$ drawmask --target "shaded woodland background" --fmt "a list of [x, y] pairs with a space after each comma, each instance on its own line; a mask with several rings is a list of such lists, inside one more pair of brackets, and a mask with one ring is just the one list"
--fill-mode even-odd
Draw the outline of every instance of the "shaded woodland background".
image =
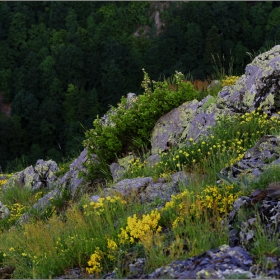
[[[81, 151], [85, 131], [93, 126], [92, 122], [97, 116], [105, 113], [111, 105], [115, 106], [122, 96], [129, 92], [142, 93], [141, 82], [143, 78], [143, 67], [154, 81], [171, 77], [176, 70], [183, 72], [187, 79], [215, 79], [212, 54], [223, 63], [233, 75], [243, 75], [245, 67], [251, 60], [246, 51], [256, 55], [279, 43], [280, 39], [280, 2], [144, 2], [43, 2], [0, 2], [0, 165], [3, 170], [14, 170], [28, 164], [34, 164], [39, 158], [50, 159], [60, 162], [76, 155]], [[157, 21], [156, 12], [158, 11], [161, 27]]]

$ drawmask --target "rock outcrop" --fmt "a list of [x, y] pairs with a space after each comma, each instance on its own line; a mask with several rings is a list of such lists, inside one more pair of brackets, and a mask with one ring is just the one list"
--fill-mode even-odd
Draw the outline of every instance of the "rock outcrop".
[[[261, 226], [269, 239], [277, 236], [280, 232], [280, 182], [276, 182], [263, 189], [256, 189], [248, 196], [243, 196], [236, 200], [234, 203], [232, 211], [228, 214], [228, 219], [230, 234], [230, 246], [242, 246], [247, 250], [252, 244], [257, 228], [257, 224]], [[237, 226], [236, 224], [238, 220], [240, 224]], [[240, 219], [243, 221], [240, 223]], [[244, 217], [242, 217], [242, 212]]]
[[257, 56], [251, 63], [246, 66], [245, 74], [240, 77], [232, 87], [224, 87], [222, 91], [219, 93], [217, 102], [221, 108], [229, 108], [234, 111], [239, 112], [250, 112], [258, 108], [270, 115], [276, 111], [279, 107], [278, 102], [279, 98], [280, 82], [279, 84], [280, 64], [280, 45], [277, 45], [270, 50]]
[[[87, 154], [87, 150], [85, 148], [78, 157], [71, 163], [69, 167], [69, 171], [65, 173], [65, 175], [61, 178], [59, 178], [56, 182], [56, 187], [69, 188], [72, 198], [76, 195], [77, 192], [79, 187], [80, 187], [84, 180], [82, 176], [80, 174], [82, 171], [85, 175], [87, 171], [83, 164], [88, 160]], [[95, 156], [92, 157], [95, 158]]]
[[248, 278], [252, 278], [253, 274], [249, 270], [253, 263], [253, 259], [242, 247], [231, 247], [227, 245], [223, 245], [216, 249], [207, 251], [195, 257], [180, 261], [176, 261], [165, 266], [157, 269], [149, 275], [145, 275], [143, 278], [154, 279], [162, 279], [160, 278], [169, 279], [223, 279], [231, 275], [236, 277], [234, 278], [244, 278], [245, 275]]
[[240, 77], [233, 86], [226, 86], [219, 92], [217, 100], [213, 103], [213, 97], [208, 96], [200, 102], [196, 100], [187, 102], [176, 108], [160, 118], [153, 129], [151, 136], [152, 154], [167, 150], [169, 147], [178, 145], [182, 143], [186, 144], [189, 138], [198, 139], [200, 135], [205, 135], [211, 133], [211, 127], [215, 125], [218, 118], [222, 115], [234, 115], [252, 111], [259, 108], [270, 116], [279, 110], [280, 106], [280, 82], [279, 78], [280, 70], [280, 44], [268, 51], [258, 56], [246, 67], [245, 74]]
[[[66, 192], [68, 192], [72, 198], [79, 192], [79, 187], [83, 184], [84, 179], [78, 175], [81, 172], [86, 172], [86, 171], [83, 165], [87, 160], [87, 150], [84, 149], [79, 156], [79, 157], [72, 162], [69, 167], [69, 171], [64, 174], [60, 179], [55, 174], [59, 169], [56, 163], [51, 160], [47, 161], [39, 160], [36, 163], [35, 167], [30, 166], [20, 172], [18, 172], [11, 176], [4, 186], [2, 191], [5, 192], [6, 189], [17, 185], [26, 188], [30, 188], [33, 192], [44, 187], [48, 192], [32, 206], [31, 211], [34, 210], [38, 212], [43, 212], [46, 207], [50, 206], [53, 200], [58, 199]], [[0, 211], [2, 219], [10, 215], [10, 211], [4, 204], [0, 202]], [[29, 216], [29, 212], [26, 212], [19, 220], [20, 223], [28, 220]]]

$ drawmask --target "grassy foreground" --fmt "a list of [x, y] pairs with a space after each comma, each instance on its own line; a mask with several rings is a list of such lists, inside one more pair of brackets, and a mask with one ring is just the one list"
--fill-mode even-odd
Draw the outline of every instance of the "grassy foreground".
[[[12, 278], [51, 278], [61, 275], [68, 268], [77, 266], [85, 269], [85, 272], [99, 278], [106, 273], [115, 271], [118, 278], [129, 276], [129, 265], [135, 258], [146, 257], [145, 273], [176, 260], [187, 258], [228, 243], [228, 231], [225, 223], [221, 223], [227, 216], [235, 199], [242, 195], [247, 195], [255, 188], [264, 188], [266, 184], [280, 180], [280, 167], [275, 167], [263, 173], [259, 181], [247, 184], [217, 185], [217, 174], [223, 168], [231, 165], [242, 157], [245, 151], [253, 146], [263, 135], [280, 133], [280, 117], [269, 118], [266, 114], [257, 110], [229, 119], [221, 119], [213, 130], [212, 134], [196, 143], [190, 138], [187, 145], [172, 149], [167, 153], [162, 153], [160, 162], [151, 167], [146, 164], [147, 154], [134, 152], [128, 171], [121, 178], [151, 177], [155, 180], [162, 178], [169, 181], [173, 172], [184, 171], [191, 179], [188, 184], [181, 182], [180, 187], [181, 192], [159, 208], [163, 201], [157, 200], [152, 203], [143, 205], [133, 195], [129, 198], [115, 197], [100, 198], [98, 202], [90, 202], [90, 193], [86, 193], [74, 201], [69, 200], [67, 192], [62, 199], [52, 201], [52, 205], [42, 213], [32, 213], [31, 222], [21, 225], [16, 223], [19, 217], [29, 209], [45, 193], [41, 190], [35, 193], [25, 188], [14, 186], [10, 190], [0, 194], [0, 201], [10, 209], [12, 215], [0, 221], [0, 267], [9, 266], [15, 268]], [[277, 243], [269, 242], [260, 226], [254, 241], [262, 246], [252, 247], [251, 252], [260, 263], [264, 255], [279, 254]], [[221, 86], [207, 91], [208, 82], [193, 81], [198, 96], [202, 97], [209, 93], [215, 98]], [[222, 80], [222, 85], [231, 85], [238, 77], [229, 77]], [[2, 179], [0, 187], [7, 183]]]

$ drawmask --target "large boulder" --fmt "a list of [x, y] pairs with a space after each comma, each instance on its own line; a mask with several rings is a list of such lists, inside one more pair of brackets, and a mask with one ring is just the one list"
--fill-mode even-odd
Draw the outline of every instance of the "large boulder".
[[222, 108], [229, 108], [234, 111], [239, 112], [250, 112], [258, 108], [267, 113], [267, 114], [271, 114], [279, 108], [279, 104], [275, 101], [279, 100], [280, 80], [280, 45], [277, 45], [270, 50], [258, 56], [249, 64], [247, 66], [245, 70], [245, 74], [240, 77], [233, 86], [227, 87], [229, 86], [224, 87], [219, 94], [217, 102]]
[[3, 188], [3, 193], [8, 188], [16, 185], [31, 189], [33, 191], [37, 190], [42, 188], [51, 189], [57, 177], [55, 174], [59, 169], [57, 164], [51, 160], [45, 161], [41, 159], [36, 162], [35, 167], [31, 166], [27, 167], [23, 171], [17, 172], [10, 177], [6, 183]]
[[175, 145], [179, 146], [182, 142], [186, 143], [186, 140], [192, 138], [196, 141], [203, 135], [207, 135], [211, 132], [211, 128], [215, 125], [217, 120], [222, 116], [227, 115], [232, 116], [235, 113], [226, 108], [221, 109], [216, 105], [215, 100], [212, 96], [207, 96], [202, 101], [194, 100], [183, 103], [182, 105], [172, 110], [158, 120], [152, 132], [151, 136], [152, 154], [156, 154], [160, 151], [164, 151]]
[[227, 245], [223, 245], [216, 249], [209, 250], [195, 257], [184, 260], [173, 262], [157, 269], [143, 278], [150, 279], [224, 279], [234, 275], [237, 278], [243, 278], [246, 274], [247, 278], [251, 278], [255, 275], [250, 272], [250, 269], [253, 263], [253, 257], [241, 247], [236, 247], [232, 248]]
[[[147, 203], [155, 201], [156, 199], [160, 199], [163, 203], [170, 200], [172, 195], [179, 193], [179, 182], [187, 183], [188, 179], [186, 175], [182, 172], [177, 173], [173, 174], [170, 182], [166, 182], [162, 177], [155, 181], [150, 177], [127, 179], [122, 180], [110, 188], [104, 188], [104, 196], [120, 196], [128, 198], [129, 197], [135, 198], [142, 203]], [[91, 201], [97, 201], [100, 197], [95, 195], [91, 197]]]

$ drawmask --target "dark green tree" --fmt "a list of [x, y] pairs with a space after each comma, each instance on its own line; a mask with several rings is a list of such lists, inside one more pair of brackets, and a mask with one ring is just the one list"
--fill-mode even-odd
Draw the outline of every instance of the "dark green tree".
[[27, 32], [26, 21], [26, 17], [23, 13], [18, 12], [12, 16], [12, 18], [9, 30], [9, 34], [8, 34], [11, 47], [15, 49], [13, 50], [16, 51], [22, 50], [27, 48]]
[[207, 67], [206, 70], [208, 74], [214, 73], [213, 72], [212, 66], [214, 60], [217, 61], [221, 60], [222, 57], [221, 52], [221, 36], [217, 27], [216, 26], [212, 26], [212, 27], [207, 34], [207, 36], [205, 42], [205, 49], [203, 59]]

